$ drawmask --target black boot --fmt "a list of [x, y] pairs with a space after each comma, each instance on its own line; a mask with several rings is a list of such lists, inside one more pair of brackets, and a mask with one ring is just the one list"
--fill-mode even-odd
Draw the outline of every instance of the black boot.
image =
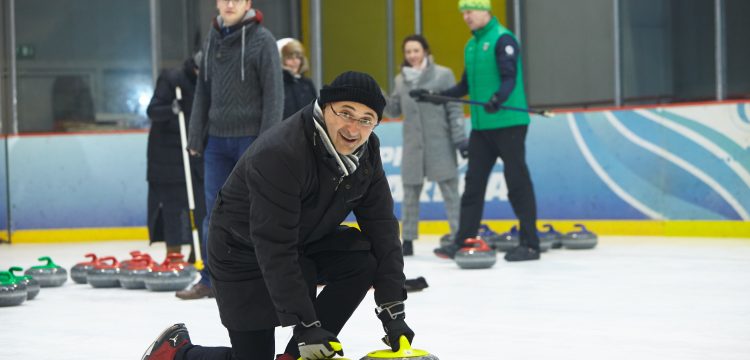
[[434, 249], [434, 254], [439, 257], [445, 259], [452, 259], [454, 258], [456, 253], [460, 248], [461, 247], [457, 244], [453, 243]]
[[425, 278], [420, 276], [420, 277], [413, 279], [406, 279], [405, 282], [405, 290], [408, 292], [413, 292], [420, 291], [428, 287], [428, 285]]
[[529, 247], [521, 245], [513, 248], [508, 251], [505, 255], [505, 260], [511, 262], [518, 261], [539, 260], [540, 256], [539, 251]]
[[402, 246], [403, 256], [412, 256], [413, 254], [413, 245], [412, 240], [404, 240]]

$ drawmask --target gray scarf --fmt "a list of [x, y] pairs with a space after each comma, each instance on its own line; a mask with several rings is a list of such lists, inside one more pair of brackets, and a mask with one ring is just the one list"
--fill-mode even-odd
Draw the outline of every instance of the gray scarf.
[[420, 77], [428, 65], [428, 59], [429, 58], [425, 57], [422, 62], [420, 69], [416, 69], [410, 66], [402, 66], [402, 75], [404, 76], [404, 80], [409, 83], [415, 83]]
[[364, 153], [367, 142], [361, 146], [350, 155], [342, 155], [338, 153], [333, 145], [327, 132], [323, 118], [323, 113], [317, 100], [316, 102], [315, 100], [313, 114], [314, 124], [319, 135], [327, 151], [336, 161], [343, 176], [348, 176], [355, 172], [359, 164], [359, 160]]

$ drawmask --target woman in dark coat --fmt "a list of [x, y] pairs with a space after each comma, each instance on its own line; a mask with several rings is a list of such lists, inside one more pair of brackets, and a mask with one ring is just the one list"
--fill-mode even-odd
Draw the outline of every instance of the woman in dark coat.
[[[294, 337], [278, 360], [331, 358], [344, 353], [337, 336], [372, 286], [377, 307], [376, 312], [386, 333], [385, 340], [396, 352], [401, 335], [412, 341], [414, 333], [405, 322], [403, 257], [399, 241], [398, 222], [393, 213], [393, 200], [380, 157], [378, 138], [372, 131], [382, 117], [385, 100], [376, 81], [364, 73], [348, 72], [338, 76], [330, 85], [323, 88], [319, 99], [261, 135], [244, 154], [219, 193], [210, 224], [209, 261], [221, 322], [228, 330], [232, 348], [208, 348], [191, 344], [186, 327], [179, 323], [164, 331], [147, 351], [143, 359], [154, 360], [161, 359], [226, 358], [268, 360], [274, 359], [274, 327], [294, 325]], [[340, 225], [352, 211], [360, 229]], [[323, 290], [316, 294], [317, 283], [325, 284]]]
[[[199, 52], [184, 62], [182, 67], [166, 70], [159, 76], [154, 94], [147, 109], [147, 113], [151, 121], [147, 149], [147, 179], [149, 183], [148, 204], [148, 225], [150, 242], [165, 241], [168, 252], [181, 252], [181, 245], [192, 243], [187, 194], [182, 153], [186, 147], [181, 143], [178, 116], [180, 109], [184, 112], [186, 122], [189, 121], [198, 68], [196, 64], [200, 63], [201, 53]], [[192, 185], [195, 202], [195, 219], [202, 219], [205, 215], [205, 202], [203, 194], [203, 162], [201, 158], [191, 156]], [[183, 100], [179, 103], [176, 99], [175, 89], [178, 85], [181, 89]], [[193, 250], [189, 258], [194, 259]], [[201, 227], [200, 220], [197, 225]]]
[[298, 40], [290, 38], [286, 38], [277, 41], [283, 69], [284, 95], [284, 104], [283, 119], [287, 118], [309, 104], [317, 98], [317, 91], [313, 82], [303, 74], [308, 71], [309, 66], [308, 61], [304, 53], [305, 49]]

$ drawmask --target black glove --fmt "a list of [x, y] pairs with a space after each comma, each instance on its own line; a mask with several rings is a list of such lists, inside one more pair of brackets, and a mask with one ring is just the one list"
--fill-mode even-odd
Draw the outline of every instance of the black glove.
[[298, 344], [298, 348], [300, 353], [300, 358], [306, 360], [329, 359], [333, 358], [337, 354], [341, 356], [344, 355], [342, 347], [336, 336], [330, 332], [322, 328], [319, 320], [309, 324], [302, 322], [294, 328], [293, 333]]
[[460, 155], [463, 159], [467, 159], [469, 155], [469, 140], [467, 139], [455, 145]]
[[172, 112], [176, 115], [178, 115], [180, 111], [183, 111], [184, 105], [184, 100], [179, 100], [175, 98], [172, 103], [171, 108], [172, 106]]
[[390, 347], [392, 351], [397, 352], [400, 347], [399, 339], [401, 336], [405, 336], [411, 344], [415, 334], [404, 321], [405, 317], [405, 307], [403, 302], [399, 301], [382, 305], [376, 308], [376, 313], [383, 325], [386, 334], [382, 339], [384, 343]]
[[428, 95], [432, 93], [428, 90], [424, 89], [414, 89], [409, 91], [409, 96], [413, 98], [417, 101], [426, 101], [423, 99], [424, 95]]
[[492, 96], [492, 98], [484, 105], [484, 109], [488, 114], [493, 114], [499, 111], [501, 106], [499, 99], [497, 94], [496, 94]]
[[438, 105], [445, 103], [445, 101], [429, 97], [426, 95], [438, 95], [440, 94], [431, 90], [423, 89], [415, 89], [410, 91], [409, 92], [409, 96], [413, 98], [418, 102], [429, 102]]

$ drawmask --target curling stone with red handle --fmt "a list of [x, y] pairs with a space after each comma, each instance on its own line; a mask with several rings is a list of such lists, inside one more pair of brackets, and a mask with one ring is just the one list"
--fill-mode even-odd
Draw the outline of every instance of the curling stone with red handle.
[[466, 246], [460, 249], [456, 252], [454, 260], [459, 267], [463, 269], [483, 269], [490, 268], [496, 264], [496, 251], [488, 246], [484, 240], [475, 238], [465, 239]]
[[130, 260], [130, 264], [126, 269], [121, 267], [119, 276], [120, 284], [124, 289], [145, 289], [145, 279], [153, 270], [157, 265], [148, 254], [142, 254]]
[[119, 279], [119, 264], [115, 257], [111, 256], [100, 258], [94, 268], [89, 271], [87, 275], [87, 280], [90, 285], [95, 288], [105, 288], [118, 287], [120, 286]]
[[75, 283], [80, 284], [86, 284], [87, 282], [86, 278], [88, 271], [92, 269], [97, 262], [97, 256], [92, 253], [88, 253], [84, 256], [91, 259], [88, 261], [80, 262], [73, 266], [70, 271], [70, 276]]
[[196, 272], [193, 266], [183, 260], [183, 256], [178, 253], [170, 253], [162, 264], [153, 268], [152, 272], [145, 276], [144, 280], [146, 288], [152, 291], [177, 291], [185, 289], [194, 281]]

